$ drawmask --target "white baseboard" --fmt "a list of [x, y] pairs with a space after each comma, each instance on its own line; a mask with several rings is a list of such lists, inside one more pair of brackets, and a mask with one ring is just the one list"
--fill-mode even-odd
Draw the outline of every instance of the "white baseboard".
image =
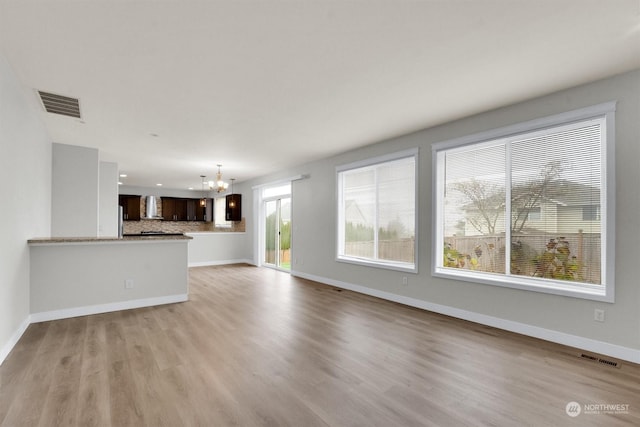
[[253, 262], [252, 260], [244, 259], [234, 259], [230, 260], [217, 260], [213, 261], [195, 262], [190, 262], [187, 267], [217, 266], [219, 265], [242, 264], [252, 264]]
[[188, 301], [188, 294], [173, 295], [133, 300], [104, 304], [56, 310], [44, 312], [34, 313], [30, 315], [30, 323], [36, 323], [46, 321], [62, 319], [124, 310], [145, 307]]
[[634, 349], [570, 334], [486, 315], [430, 302], [358, 285], [300, 272], [292, 271], [291, 275], [295, 276], [387, 300], [441, 314], [529, 336], [605, 355], [635, 363], [640, 364], [640, 350]]
[[22, 336], [26, 330], [30, 323], [29, 317], [27, 317], [20, 325], [16, 331], [12, 335], [9, 340], [0, 350], [0, 365], [1, 365]]

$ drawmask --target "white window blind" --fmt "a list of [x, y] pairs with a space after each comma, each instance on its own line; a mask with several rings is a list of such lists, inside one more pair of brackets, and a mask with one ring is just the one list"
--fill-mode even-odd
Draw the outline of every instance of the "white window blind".
[[[600, 205], [601, 189], [601, 160], [603, 119], [592, 121], [568, 125], [532, 137], [511, 142], [511, 251], [510, 262], [512, 274], [559, 280], [567, 280], [601, 285], [601, 229], [599, 220], [583, 221], [583, 206], [595, 207]], [[544, 209], [547, 215], [536, 222], [527, 220], [526, 213], [535, 208]]]
[[338, 216], [339, 220], [338, 259], [353, 262], [360, 262], [384, 267], [415, 270], [416, 190], [416, 150], [408, 154], [404, 153], [395, 158], [352, 167], [347, 166], [338, 171], [338, 189], [339, 197]]
[[612, 133], [607, 130], [613, 124], [613, 109], [610, 104], [598, 108], [605, 111], [599, 114], [577, 111], [574, 116], [590, 116], [585, 118], [567, 117], [548, 118], [546, 123], [523, 124], [520, 132], [510, 129], [496, 130], [494, 137], [479, 135], [476, 142], [470, 137], [462, 143], [442, 143], [434, 145], [434, 194], [436, 243], [434, 247], [434, 274], [466, 280], [512, 287], [589, 297], [612, 300], [613, 273], [607, 264], [613, 249], [606, 245], [607, 230], [613, 230], [613, 217], [608, 217], [607, 206], [612, 206], [612, 196], [605, 191], [613, 180], [607, 173], [607, 158], [612, 165], [611, 153], [606, 150], [613, 145]]

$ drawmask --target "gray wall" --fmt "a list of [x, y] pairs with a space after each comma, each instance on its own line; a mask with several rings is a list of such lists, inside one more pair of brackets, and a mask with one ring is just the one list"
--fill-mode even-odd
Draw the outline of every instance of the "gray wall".
[[29, 313], [29, 251], [26, 243], [28, 238], [49, 236], [50, 230], [51, 141], [39, 116], [35, 94], [23, 89], [4, 57], [0, 53], [0, 192], [3, 209], [0, 209], [0, 234], [2, 241], [0, 245], [0, 362], [2, 361], [27, 324]]
[[[67, 317], [69, 311], [111, 304], [160, 298], [183, 296], [188, 293], [188, 280], [186, 240], [138, 241], [126, 241], [118, 240], [114, 242], [35, 244], [30, 245], [31, 261], [31, 313], [37, 320]], [[127, 279], [133, 280], [133, 287], [129, 289], [124, 288]], [[62, 312], [62, 315], [46, 315], [51, 312]], [[99, 312], [110, 310], [95, 310]]]
[[[255, 185], [298, 174], [310, 174], [309, 178], [295, 182], [293, 186], [293, 230], [292, 234], [293, 268], [298, 274], [365, 287], [375, 292], [385, 293], [491, 317], [527, 327], [538, 328], [620, 346], [630, 349], [640, 349], [640, 293], [635, 266], [638, 262], [640, 235], [638, 221], [640, 206], [638, 186], [640, 179], [640, 70], [571, 89], [386, 141], [256, 180], [245, 185]], [[616, 224], [616, 299], [614, 304], [431, 277], [432, 225], [431, 187], [432, 183], [431, 144], [446, 140], [617, 99], [616, 128]], [[417, 275], [336, 262], [336, 197], [335, 166], [413, 147], [419, 147], [419, 220], [418, 241], [419, 271]], [[598, 323], [593, 320], [595, 307], [606, 309], [606, 322]], [[255, 225], [247, 223], [248, 241], [255, 242]], [[409, 286], [402, 286], [402, 276], [409, 276]], [[251, 208], [252, 204], [246, 198], [243, 207]]]
[[51, 237], [96, 237], [98, 233], [99, 163], [99, 150], [92, 148], [53, 143], [51, 190], [52, 194], [51, 215]]
[[188, 244], [188, 264], [190, 267], [210, 265], [216, 265], [251, 262], [251, 258], [246, 256], [245, 245], [246, 233], [238, 232], [189, 232], [185, 234], [193, 238]]
[[117, 163], [109, 162], [100, 162], [99, 167], [99, 201], [98, 222], [98, 236], [103, 237], [118, 237], [118, 167]]

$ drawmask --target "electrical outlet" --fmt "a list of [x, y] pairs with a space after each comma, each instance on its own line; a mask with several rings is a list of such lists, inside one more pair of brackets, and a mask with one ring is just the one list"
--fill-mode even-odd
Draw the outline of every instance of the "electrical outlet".
[[594, 312], [594, 321], [603, 322], [605, 321], [605, 311], [601, 309], [595, 309]]
[[133, 289], [134, 285], [134, 280], [132, 279], [126, 279], [125, 282], [125, 289]]
[[408, 279], [405, 275], [402, 279], [402, 284], [406, 286], [407, 284], [408, 286]]

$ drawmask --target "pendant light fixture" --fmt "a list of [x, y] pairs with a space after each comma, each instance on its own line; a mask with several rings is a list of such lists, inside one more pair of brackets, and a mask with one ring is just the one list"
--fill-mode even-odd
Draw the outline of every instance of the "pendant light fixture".
[[[230, 198], [229, 207], [231, 208], [235, 208], [236, 204], [236, 201], [234, 197], [232, 197]], [[235, 180], [235, 178], [232, 178], [231, 181], [231, 196], [233, 196], [233, 184]]]
[[[202, 175], [201, 176], [201, 185], [203, 193], [206, 192], [205, 186], [206, 182], [205, 180], [206, 176]], [[206, 197], [204, 197], [204, 194], [203, 195], [203, 196], [200, 200], [200, 206], [202, 207], [206, 207]]]
[[233, 189], [233, 184], [236, 179], [231, 179], [232, 188], [231, 189], [231, 194], [227, 194], [225, 198], [225, 220], [228, 221], [237, 222], [242, 220], [241, 213], [241, 194], [234, 194]]
[[229, 184], [224, 182], [222, 179], [222, 174], [220, 169], [222, 165], [218, 163], [218, 171], [216, 175], [216, 181], [210, 181], [208, 182], [209, 186], [209, 189], [214, 190], [218, 193], [225, 191], [228, 187]]

